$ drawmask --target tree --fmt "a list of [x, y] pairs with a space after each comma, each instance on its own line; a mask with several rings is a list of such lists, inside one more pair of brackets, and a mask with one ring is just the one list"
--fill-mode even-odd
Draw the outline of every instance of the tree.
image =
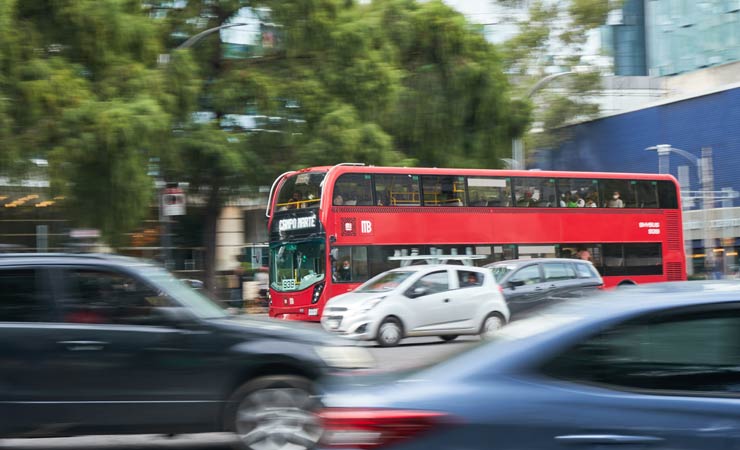
[[[550, 147], [567, 138], [566, 131], [562, 126], [575, 120], [597, 117], [599, 109], [593, 98], [601, 89], [601, 72], [604, 68], [600, 66], [586, 54], [586, 46], [590, 32], [604, 24], [610, 11], [621, 7], [623, 0], [570, 0], [566, 2], [539, 0], [528, 2], [521, 0], [494, 0], [498, 5], [519, 11], [526, 9], [526, 18], [517, 20], [518, 32], [502, 45], [505, 68], [519, 87], [519, 97], [525, 97], [528, 90], [539, 80], [546, 76], [553, 67], [560, 70], [577, 70], [569, 76], [560, 78], [555, 82], [559, 89], [558, 93], [550, 91], [538, 93], [538, 104], [548, 105], [537, 110], [536, 120], [543, 125], [544, 132], [529, 137], [529, 147]], [[559, 55], [555, 60], [551, 57], [555, 52]]]
[[4, 147], [12, 150], [0, 170], [15, 170], [11, 166], [22, 169], [29, 157], [49, 158], [53, 189], [68, 195], [67, 214], [76, 224], [100, 228], [107, 241], [115, 246], [123, 243], [123, 233], [138, 225], [150, 207], [152, 180], [146, 176], [149, 154], [157, 151], [168, 138], [170, 117], [161, 105], [162, 79], [154, 64], [161, 47], [156, 25], [142, 12], [140, 3], [129, 0], [84, 0], [72, 2], [51, 2], [40, 0], [10, 1], [0, 2], [0, 137]]

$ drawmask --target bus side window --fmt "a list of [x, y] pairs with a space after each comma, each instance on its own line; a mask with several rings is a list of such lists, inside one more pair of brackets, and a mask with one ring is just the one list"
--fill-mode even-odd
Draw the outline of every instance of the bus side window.
[[333, 191], [333, 205], [337, 206], [342, 205], [350, 206], [360, 204], [371, 204], [372, 200], [367, 197], [372, 195], [372, 177], [370, 174], [352, 173], [348, 173], [340, 176], [335, 183]]

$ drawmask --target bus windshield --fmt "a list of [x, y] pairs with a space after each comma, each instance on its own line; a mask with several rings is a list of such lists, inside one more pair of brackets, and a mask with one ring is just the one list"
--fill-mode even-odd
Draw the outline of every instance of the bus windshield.
[[271, 246], [271, 255], [270, 286], [275, 290], [284, 292], [301, 290], [325, 278], [325, 245], [322, 239], [296, 243], [282, 243]]
[[277, 198], [276, 210], [284, 210], [298, 208], [318, 208], [320, 203], [321, 188], [326, 172], [305, 172], [295, 174], [287, 178], [280, 188]]

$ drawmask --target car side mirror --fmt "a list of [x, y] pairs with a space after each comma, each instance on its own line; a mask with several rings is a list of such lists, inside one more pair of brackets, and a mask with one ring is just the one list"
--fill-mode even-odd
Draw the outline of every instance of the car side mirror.
[[516, 287], [520, 287], [524, 285], [526, 283], [522, 280], [513, 280], [508, 282], [507, 281], [508, 288], [509, 286], [512, 290], [516, 288]]
[[409, 297], [414, 298], [420, 297], [425, 295], [428, 293], [428, 289], [424, 287], [416, 287], [411, 290], [409, 294], [410, 294]]

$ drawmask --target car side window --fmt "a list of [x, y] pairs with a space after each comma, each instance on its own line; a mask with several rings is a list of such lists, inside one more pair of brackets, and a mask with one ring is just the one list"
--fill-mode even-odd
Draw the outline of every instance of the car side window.
[[602, 333], [567, 351], [545, 366], [543, 371], [553, 377], [578, 382], [601, 384], [628, 390], [647, 390], [658, 393], [680, 391], [701, 394], [721, 393], [740, 397], [740, 311], [723, 309], [709, 312], [684, 313], [667, 317], [663, 316], [624, 324]]
[[515, 282], [521, 282], [525, 285], [535, 284], [540, 282], [540, 273], [538, 264], [532, 264], [534, 265], [527, 266], [520, 269], [511, 276], [510, 281]]
[[566, 262], [551, 263], [545, 263], [542, 265], [546, 281], [559, 281], [572, 279], [576, 279], [576, 274], [571, 264]]
[[39, 279], [42, 273], [35, 269], [2, 269], [0, 273], [0, 322], [39, 322], [48, 319], [50, 307], [40, 289]]
[[418, 288], [422, 288], [426, 291], [424, 295], [428, 295], [443, 292], [449, 290], [449, 279], [447, 271], [440, 271], [438, 272], [433, 272], [425, 275], [414, 284], [411, 289], [413, 291]]
[[597, 278], [597, 274], [594, 268], [588, 264], [576, 263], [575, 265], [579, 278]]
[[458, 270], [457, 272], [458, 280], [460, 288], [473, 287], [483, 286], [483, 274], [476, 272], [472, 271], [468, 271]]
[[66, 272], [67, 288], [61, 300], [61, 309], [64, 322], [81, 323], [138, 325], [160, 325], [162, 321], [157, 312], [157, 308], [175, 306], [170, 298], [129, 275], [117, 272], [85, 269], [71, 269]]

